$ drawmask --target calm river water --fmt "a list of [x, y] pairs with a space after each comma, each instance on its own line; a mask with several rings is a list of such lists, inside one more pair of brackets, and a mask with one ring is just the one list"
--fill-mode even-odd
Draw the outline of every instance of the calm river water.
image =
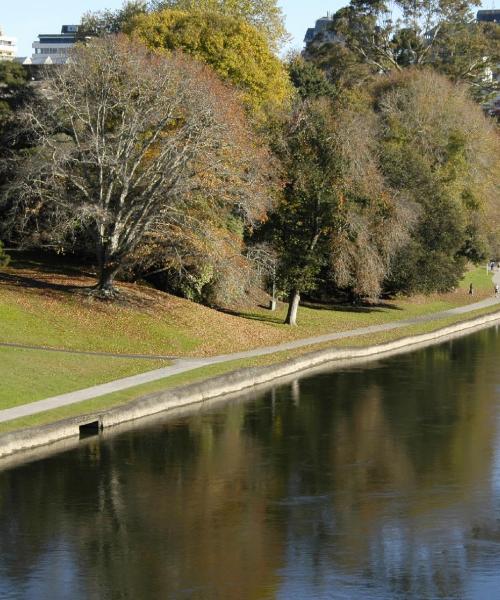
[[500, 599], [500, 336], [494, 328], [453, 342], [360, 367], [301, 376], [294, 382], [227, 404], [99, 441], [87, 442], [76, 449], [0, 473], [0, 599], [84, 600], [103, 599], [297, 600], [321, 599]]

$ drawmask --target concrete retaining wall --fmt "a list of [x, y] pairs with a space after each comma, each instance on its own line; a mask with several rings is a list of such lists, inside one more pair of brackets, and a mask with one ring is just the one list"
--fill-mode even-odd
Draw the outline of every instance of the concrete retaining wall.
[[[383, 344], [359, 348], [331, 348], [311, 352], [285, 362], [263, 367], [245, 368], [196, 383], [147, 395], [126, 404], [98, 413], [93, 413], [34, 428], [26, 429], [0, 435], [0, 459], [16, 453], [23, 453], [16, 458], [21, 459], [25, 451], [72, 438], [77, 442], [80, 435], [80, 427], [91, 422], [98, 422], [100, 429], [114, 428], [118, 425], [167, 411], [191, 405], [195, 406], [210, 399], [225, 396], [303, 371], [326, 365], [330, 368], [337, 365], [342, 366], [374, 360], [386, 356], [408, 352], [427, 346], [456, 338], [500, 323], [500, 312], [496, 312], [452, 325], [426, 334], [403, 338]], [[0, 467], [4, 467], [5, 460], [0, 460]]]

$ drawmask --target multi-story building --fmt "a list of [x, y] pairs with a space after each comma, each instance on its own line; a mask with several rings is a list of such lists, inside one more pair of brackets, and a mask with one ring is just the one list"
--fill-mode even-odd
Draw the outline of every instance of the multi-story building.
[[477, 22], [489, 22], [500, 23], [500, 9], [493, 9], [489, 10], [479, 10], [477, 13]]
[[0, 61], [8, 60], [12, 61], [15, 57], [17, 52], [17, 42], [16, 38], [7, 36], [3, 32], [0, 26]]
[[341, 38], [336, 34], [331, 26], [334, 16], [327, 12], [327, 15], [317, 20], [314, 28], [308, 28], [304, 40], [307, 49], [310, 45], [321, 45], [325, 43], [331, 42], [333, 43], [341, 41]]
[[65, 64], [68, 59], [70, 50], [77, 41], [78, 25], [63, 25], [60, 34], [38, 34], [38, 40], [32, 43], [34, 51], [31, 57], [24, 60], [23, 63], [36, 65], [49, 64]]

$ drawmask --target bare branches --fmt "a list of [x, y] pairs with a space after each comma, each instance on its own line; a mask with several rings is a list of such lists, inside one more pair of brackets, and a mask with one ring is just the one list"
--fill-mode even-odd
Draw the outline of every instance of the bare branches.
[[[36, 133], [38, 148], [31, 160], [25, 162], [24, 178], [31, 183], [23, 188], [27, 204], [41, 203], [49, 221], [55, 219], [54, 206], [58, 207], [57, 221], [94, 240], [103, 286], [109, 286], [126, 257], [130, 256], [155, 224], [165, 220], [173, 210], [186, 210], [201, 197], [216, 197], [219, 202], [237, 202], [248, 219], [263, 209], [265, 202], [265, 150], [259, 149], [246, 126], [242, 110], [231, 91], [206, 67], [180, 54], [165, 57], [153, 56], [145, 48], [123, 36], [107, 36], [76, 48], [68, 65], [54, 72], [47, 84], [43, 101], [31, 105], [25, 113], [25, 124]], [[226, 189], [225, 196], [221, 194], [222, 180]]]

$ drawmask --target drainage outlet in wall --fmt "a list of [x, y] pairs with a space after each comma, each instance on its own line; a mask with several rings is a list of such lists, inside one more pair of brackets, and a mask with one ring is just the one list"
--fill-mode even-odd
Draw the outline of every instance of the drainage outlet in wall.
[[102, 428], [101, 423], [97, 420], [92, 422], [86, 423], [79, 426], [79, 430], [80, 438], [82, 438], [97, 435], [99, 434]]

